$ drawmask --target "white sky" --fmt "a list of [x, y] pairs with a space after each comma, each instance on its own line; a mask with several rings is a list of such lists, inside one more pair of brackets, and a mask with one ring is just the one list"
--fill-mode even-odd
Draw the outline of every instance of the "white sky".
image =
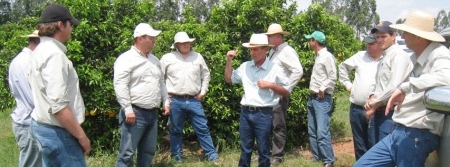
[[[400, 18], [405, 18], [410, 11], [417, 10], [422, 10], [436, 17], [438, 12], [443, 9], [450, 12], [450, 0], [376, 0], [377, 6], [377, 12], [380, 17], [380, 21], [389, 21], [394, 23]], [[299, 11], [307, 9], [311, 3], [311, 0], [292, 0], [297, 2], [298, 8]]]

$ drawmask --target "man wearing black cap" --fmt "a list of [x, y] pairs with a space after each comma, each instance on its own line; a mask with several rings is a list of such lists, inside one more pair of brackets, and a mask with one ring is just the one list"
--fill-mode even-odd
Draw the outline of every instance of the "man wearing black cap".
[[[340, 81], [350, 93], [350, 99], [351, 103], [350, 108], [350, 122], [352, 131], [354, 146], [355, 157], [357, 161], [365, 152], [370, 149], [374, 141], [373, 125], [365, 117], [365, 110], [363, 106], [368, 99], [369, 95], [375, 88], [375, 80], [378, 66], [381, 61], [380, 57], [382, 51], [377, 42], [375, 35], [369, 35], [362, 40], [366, 45], [366, 51], [360, 51], [343, 62], [339, 66], [339, 79]], [[355, 77], [352, 83], [350, 78], [350, 74], [353, 69], [355, 72]]]
[[375, 144], [391, 132], [394, 126], [394, 122], [392, 120], [393, 111], [386, 115], [384, 114], [385, 107], [389, 98], [399, 84], [408, 76], [412, 69], [412, 62], [409, 55], [404, 51], [395, 43], [396, 35], [396, 31], [388, 26], [392, 24], [390, 21], [383, 21], [370, 31], [377, 36], [377, 43], [383, 51], [382, 54], [383, 60], [379, 65], [376, 80], [375, 91], [370, 93], [369, 98], [364, 106], [366, 110], [366, 118], [374, 120], [375, 132]]
[[78, 167], [87, 166], [84, 155], [88, 154], [91, 146], [88, 138], [80, 125], [84, 120], [85, 106], [80, 92], [78, 78], [77, 74], [72, 63], [66, 55], [67, 49], [64, 43], [68, 41], [72, 32], [72, 25], [76, 25], [80, 22], [72, 16], [67, 8], [58, 4], [51, 4], [42, 11], [40, 22], [37, 26], [41, 40], [40, 44], [34, 51], [30, 61], [31, 66], [30, 75], [30, 84], [35, 103], [35, 107], [31, 115], [33, 119], [31, 123], [31, 129], [39, 144], [45, 166], [76, 166]]

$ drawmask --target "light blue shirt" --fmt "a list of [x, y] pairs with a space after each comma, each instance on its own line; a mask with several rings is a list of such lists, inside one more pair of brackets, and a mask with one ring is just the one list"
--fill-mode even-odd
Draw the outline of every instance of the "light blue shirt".
[[258, 68], [253, 60], [251, 61], [244, 62], [240, 67], [233, 71], [231, 78], [232, 83], [242, 83], [244, 90], [244, 94], [240, 103], [244, 106], [251, 106], [262, 107], [275, 106], [279, 101], [279, 94], [270, 89], [263, 89], [259, 88], [257, 84], [258, 80], [262, 80], [272, 82], [278, 85], [282, 86], [287, 90], [289, 90], [290, 83], [289, 82], [289, 78], [287, 78], [283, 72], [282, 68], [270, 61], [271, 60], [266, 59], [264, 63]]
[[31, 119], [31, 113], [34, 107], [34, 104], [30, 86], [28, 82], [29, 61], [31, 56], [32, 51], [28, 48], [24, 48], [12, 61], [9, 68], [9, 74], [8, 79], [9, 85], [11, 92], [15, 99], [16, 103], [16, 107], [10, 115], [14, 122], [18, 124], [26, 125], [30, 125]]

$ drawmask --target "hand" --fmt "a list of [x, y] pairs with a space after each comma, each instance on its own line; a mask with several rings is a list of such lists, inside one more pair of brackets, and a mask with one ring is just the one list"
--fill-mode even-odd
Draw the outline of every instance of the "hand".
[[366, 110], [365, 115], [366, 119], [369, 120], [374, 116], [372, 115], [376, 112], [373, 108], [369, 108], [371, 109]]
[[227, 60], [231, 60], [235, 57], [236, 57], [238, 50], [231, 50], [227, 52]]
[[352, 87], [348, 87], [346, 90], [351, 93]]
[[163, 115], [166, 116], [168, 116], [170, 113], [170, 106], [164, 106], [164, 111]]
[[78, 141], [79, 143], [82, 147], [84, 151], [84, 155], [88, 155], [90, 151], [91, 147], [90, 141], [88, 137], [86, 135], [85, 137], [79, 138]]
[[136, 117], [134, 112], [130, 113], [129, 113], [125, 115], [126, 117], [126, 122], [129, 124], [134, 124], [135, 122]]
[[272, 85], [274, 83], [262, 80], [258, 80], [257, 83], [258, 87], [262, 89], [269, 89]]
[[319, 99], [323, 99], [325, 94], [324, 91], [319, 90], [319, 91], [317, 95], [317, 96]]
[[373, 96], [372, 94], [366, 102], [364, 106], [365, 109], [368, 110], [371, 108], [370, 104], [374, 102], [373, 101], [375, 98], [374, 94]]
[[400, 90], [401, 89], [396, 89], [392, 95], [391, 96], [387, 104], [385, 112], [385, 115], [388, 115], [390, 110], [392, 110], [393, 109], [395, 104], [397, 104], [397, 111], [400, 111], [402, 104], [403, 101], [405, 97], [405, 93]]
[[197, 94], [194, 98], [200, 101], [203, 101], [204, 95], [201, 95], [200, 93], [198, 94]]

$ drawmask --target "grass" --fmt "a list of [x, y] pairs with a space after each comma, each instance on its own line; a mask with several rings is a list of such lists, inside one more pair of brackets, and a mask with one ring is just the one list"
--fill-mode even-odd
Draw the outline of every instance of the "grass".
[[[219, 165], [206, 161], [198, 144], [187, 143], [184, 144], [185, 152], [184, 150], [185, 156], [182, 164], [178, 164], [170, 162], [170, 153], [168, 152], [168, 148], [161, 148], [154, 159], [154, 163], [153, 166], [158, 167], [211, 167], [222, 166], [226, 167], [233, 166], [237, 166], [240, 154], [240, 150], [223, 150], [219, 152], [220, 156], [221, 164]], [[0, 166], [5, 167], [10, 167], [17, 166], [18, 152], [18, 148], [15, 142], [14, 136], [11, 129], [11, 120], [9, 116], [9, 112], [0, 112], [0, 121], [2, 122], [0, 125], [0, 143], [2, 143], [2, 147], [0, 147]], [[333, 140], [338, 141], [343, 138], [351, 136], [348, 114], [349, 109], [348, 92], [336, 93], [336, 108], [331, 120], [330, 128], [333, 135]], [[291, 149], [286, 153], [285, 160], [279, 167], [290, 167], [294, 166], [299, 167], [319, 167], [324, 165], [320, 163], [310, 161], [301, 154], [308, 151], [302, 148]], [[95, 155], [91, 155], [86, 158], [88, 166], [97, 167], [107, 167], [114, 166], [117, 158], [117, 152], [111, 154], [103, 152]], [[344, 167], [351, 166], [354, 162], [354, 156], [347, 154], [336, 154], [337, 160], [334, 165], [337, 167]], [[252, 167], [257, 167], [257, 161], [252, 161]]]

